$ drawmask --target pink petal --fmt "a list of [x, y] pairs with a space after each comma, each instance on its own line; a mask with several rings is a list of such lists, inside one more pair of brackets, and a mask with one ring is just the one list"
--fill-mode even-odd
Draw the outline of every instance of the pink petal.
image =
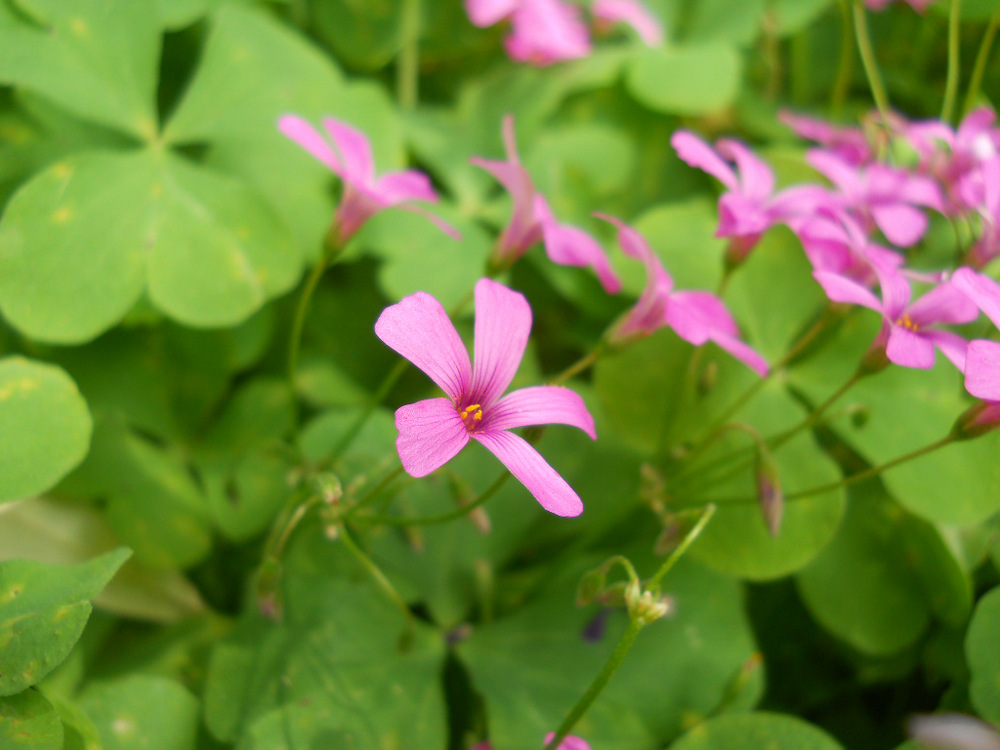
[[475, 25], [481, 27], [486, 27], [494, 25], [511, 14], [523, 0], [465, 0], [465, 8], [471, 22]]
[[663, 35], [662, 26], [646, 7], [636, 0], [595, 0], [591, 9], [592, 14], [596, 19], [608, 23], [625, 23], [631, 26], [648, 46], [654, 47], [662, 43]]
[[717, 143], [718, 152], [723, 156], [735, 161], [740, 181], [741, 191], [748, 196], [762, 202], [769, 198], [774, 189], [774, 174], [768, 165], [743, 144], [737, 141], [725, 139]]
[[979, 310], [970, 298], [962, 291], [951, 283], [945, 282], [926, 293], [907, 309], [907, 314], [914, 323], [921, 327], [936, 324], [965, 324], [978, 318]]
[[974, 151], [977, 139], [984, 134], [991, 139], [991, 128], [997, 118], [995, 114], [989, 107], [979, 107], [968, 114], [959, 125], [956, 135], [956, 141], [962, 148], [966, 148], [970, 151]]
[[[580, 738], [570, 735], [565, 738], [555, 750], [591, 750], [590, 744]], [[544, 741], [547, 745], [555, 737], [555, 733], [550, 732], [546, 734]]]
[[516, 434], [505, 431], [480, 431], [472, 433], [472, 437], [490, 450], [527, 489], [546, 510], [556, 515], [567, 517], [578, 516], [583, 510], [583, 505], [578, 495], [568, 484], [541, 456], [529, 443]]
[[709, 292], [679, 292], [671, 296], [665, 314], [666, 322], [682, 338], [697, 346], [703, 344], [716, 333], [734, 336], [738, 335], [738, 328], [722, 301]]
[[424, 292], [417, 292], [384, 309], [375, 325], [375, 333], [384, 343], [411, 362], [426, 374], [454, 400], [458, 400], [469, 392], [472, 375], [472, 369], [467, 351], [445, 310], [437, 299]]
[[749, 345], [735, 337], [715, 332], [712, 336], [712, 340], [721, 348], [748, 366], [762, 377], [766, 376], [769, 371], [769, 366], [764, 358]]
[[399, 433], [396, 443], [401, 462], [407, 473], [415, 477], [422, 477], [441, 467], [455, 456], [469, 442], [469, 432], [450, 400], [442, 398], [433, 398], [402, 406], [395, 412], [395, 424]]
[[949, 331], [937, 330], [926, 330], [919, 333], [928, 340], [944, 354], [958, 370], [964, 373], [969, 342], [959, 335]]
[[343, 179], [364, 185], [371, 186], [374, 180], [374, 164], [368, 139], [362, 132], [334, 118], [324, 118], [323, 123], [332, 138], [344, 167]]
[[462, 241], [462, 234], [456, 229], [441, 218], [426, 210], [420, 205], [401, 205], [400, 208], [422, 216], [427, 219], [447, 235], [458, 241]]
[[911, 290], [909, 281], [899, 270], [897, 266], [887, 265], [873, 261], [873, 265], [878, 279], [882, 298], [882, 311], [885, 316], [893, 321], [902, 316], [908, 305], [911, 298]]
[[985, 340], [973, 340], [968, 346], [965, 365], [965, 385], [968, 392], [976, 397], [993, 401], [1000, 401], [1000, 342]]
[[531, 309], [523, 295], [487, 278], [482, 278], [475, 285], [475, 327], [474, 366], [470, 396], [485, 407], [493, 404], [506, 390], [520, 365], [528, 340], [532, 323]]
[[963, 267], [955, 271], [951, 278], [952, 284], [966, 294], [995, 325], [1000, 329], [1000, 284], [985, 275], [977, 273], [969, 268]]
[[578, 427], [593, 439], [596, 439], [593, 417], [589, 413], [583, 400], [576, 392], [568, 388], [559, 386], [534, 386], [517, 390], [505, 396], [493, 405], [485, 415], [482, 428], [491, 431], [506, 430], [520, 427], [550, 424], [563, 424]]
[[746, 237], [761, 234], [773, 225], [773, 220], [769, 212], [765, 210], [762, 202], [756, 198], [737, 192], [729, 192], [720, 196], [718, 203], [720, 219], [715, 237]]
[[882, 313], [882, 305], [878, 298], [868, 289], [859, 284], [836, 273], [825, 271], [815, 271], [812, 276], [822, 286], [830, 301], [861, 305]]
[[591, 48], [588, 30], [581, 20], [579, 7], [563, 3], [559, 0], [523, 0], [511, 17], [512, 31], [504, 40], [505, 49], [512, 59], [539, 65], [546, 65], [556, 62], [584, 57], [590, 53]]
[[934, 363], [934, 348], [932, 343], [919, 334], [899, 325], [893, 325], [890, 331], [886, 348], [886, 355], [890, 361], [901, 366], [922, 369], [930, 369]]
[[375, 182], [374, 191], [382, 200], [386, 206], [392, 206], [407, 201], [420, 201], [434, 203], [440, 200], [426, 174], [413, 170], [386, 173]]
[[[592, 267], [606, 291], [610, 294], [615, 294], [621, 290], [621, 282], [612, 269], [603, 249], [597, 241], [586, 232], [578, 228], [558, 223], [549, 215], [548, 220], [542, 219], [543, 239], [547, 255], [554, 263], [580, 267]], [[545, 200], [540, 196], [536, 196], [536, 205]]]
[[858, 194], [861, 184], [861, 180], [856, 168], [833, 153], [819, 149], [813, 149], [807, 152], [806, 160], [809, 164], [826, 177], [843, 193], [847, 196], [853, 198]]
[[917, 243], [927, 230], [927, 218], [919, 208], [915, 208], [904, 203], [892, 203], [882, 206], [872, 206], [870, 210], [873, 218], [878, 227], [890, 242], [901, 247], [907, 247]]
[[[487, 160], [476, 157], [470, 159], [471, 163], [488, 171], [507, 189], [513, 201], [513, 206], [511, 219], [501, 238], [502, 248], [499, 254], [503, 257], [509, 255], [518, 257], [539, 240], [540, 230], [535, 217], [535, 191], [530, 175], [516, 160], [516, 150], [512, 152], [513, 143], [508, 143], [508, 153], [510, 160], [506, 162]], [[512, 121], [506, 117], [504, 124]], [[505, 127], [505, 141], [508, 134]]]
[[286, 115], [280, 118], [278, 127], [280, 132], [297, 143], [314, 157], [340, 176], [343, 171], [339, 159], [331, 146], [315, 128], [303, 118], [293, 115]]
[[932, 208], [938, 211], [943, 211], [944, 203], [940, 189], [937, 183], [929, 177], [904, 173], [903, 185], [897, 196], [901, 200], [911, 204]]
[[715, 177], [731, 190], [739, 190], [739, 181], [735, 172], [709, 145], [689, 132], [685, 131], [676, 131], [672, 136], [670, 142], [680, 158], [691, 167], [699, 169], [708, 173]]

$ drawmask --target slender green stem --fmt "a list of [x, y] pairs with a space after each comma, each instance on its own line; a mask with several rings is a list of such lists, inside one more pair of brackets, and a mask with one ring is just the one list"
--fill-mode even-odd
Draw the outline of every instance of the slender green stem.
[[986, 67], [997, 31], [1000, 24], [1000, 7], [991, 18], [978, 51], [974, 65], [964, 103], [963, 112], [965, 115], [972, 110], [978, 97]]
[[277, 528], [281, 530], [276, 533], [268, 544], [264, 557], [279, 561], [292, 534], [309, 510], [313, 507], [322, 502], [322, 497], [318, 495], [311, 495], [292, 509], [287, 521], [282, 522]]
[[374, 487], [358, 500], [356, 504], [347, 511], [343, 516], [345, 520], [351, 518], [356, 512], [365, 507], [380, 496], [380, 494], [404, 472], [404, 468], [400, 465], [389, 473]]
[[797, 425], [766, 442], [773, 451], [800, 433], [818, 424], [825, 412], [832, 405], [866, 375], [860, 371], [855, 373], [821, 404], [817, 407], [803, 420]]
[[[545, 746], [546, 750], [557, 748], [600, 694], [624, 660], [632, 646], [640, 630], [648, 623], [639, 617], [632, 617], [627, 628], [608, 661], [584, 694], [563, 720], [552, 739]], [[667, 559], [647, 585], [647, 590], [656, 589], [664, 577], [673, 567], [700, 534], [716, 510], [714, 505], [708, 504], [696, 524]], [[631, 564], [626, 560], [627, 567], [635, 577]]]
[[292, 325], [288, 354], [288, 378], [294, 392], [296, 386], [296, 378], [301, 340], [304, 323], [312, 297], [322, 276], [329, 266], [330, 262], [330, 255], [324, 251], [317, 262], [304, 287], [299, 299]]
[[378, 390], [371, 398], [358, 416], [331, 451], [329, 459], [325, 463], [332, 463], [337, 460], [344, 451], [363, 428], [374, 411], [378, 407], [405, 372], [409, 365], [408, 360], [399, 360], [380, 385]]
[[785, 495], [785, 500], [793, 500], [823, 494], [878, 475], [897, 466], [925, 455], [943, 447], [953, 442], [957, 439], [952, 433], [940, 440], [904, 455], [898, 457], [887, 462], [848, 476], [838, 481], [792, 493]]
[[604, 347], [600, 345], [588, 354], [582, 357], [564, 370], [550, 382], [555, 385], [561, 385], [576, 375], [594, 365], [608, 350]]
[[416, 627], [416, 622], [411, 610], [382, 571], [360, 548], [352, 538], [345, 525], [341, 524], [338, 528], [339, 537], [352, 555], [356, 558], [375, 580], [378, 585], [388, 597], [403, 613], [407, 623], [402, 642], [407, 643], [411, 640]]
[[505, 471], [474, 501], [462, 506], [454, 511], [442, 514], [430, 516], [404, 517], [377, 515], [364, 515], [357, 518], [358, 522], [362, 521], [390, 525], [410, 526], [415, 525], [430, 525], [448, 522], [465, 516], [488, 501], [503, 485], [511, 476], [509, 471]]
[[837, 74], [831, 94], [830, 109], [831, 116], [835, 118], [840, 115], [849, 90], [854, 68], [854, 32], [850, 6], [850, 0], [841, 0], [838, 5], [840, 13], [840, 41], [839, 60]]
[[647, 585], [648, 590], [657, 587], [667, 574], [676, 564], [686, 551], [702, 532], [717, 510], [715, 504], [709, 503], [705, 507], [703, 512], [699, 519], [677, 547], [676, 547]]
[[600, 694], [624, 660], [643, 626], [641, 620], [630, 620], [629, 625], [619, 641], [613, 654], [582, 697], [565, 718], [557, 730], [552, 740], [544, 746], [547, 750], [557, 748]]
[[948, 63], [945, 93], [941, 116], [942, 121], [947, 123], [951, 121], [954, 111], [958, 90], [960, 74], [960, 22], [961, 0], [951, 0], [949, 19], [948, 48]]
[[868, 29], [866, 12], [862, 0], [853, 0], [853, 12], [855, 33], [859, 51], [873, 97], [881, 117], [882, 127], [888, 127], [889, 122], [890, 108], [888, 97], [877, 65]]
[[397, 60], [397, 98], [402, 109], [412, 110], [417, 105], [419, 93], [419, 45], [420, 23], [420, 0], [403, 0], [400, 48]]

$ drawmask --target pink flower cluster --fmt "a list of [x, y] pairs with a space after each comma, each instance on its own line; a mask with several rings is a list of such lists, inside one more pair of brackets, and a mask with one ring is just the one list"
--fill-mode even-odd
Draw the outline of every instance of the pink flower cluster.
[[[465, 6], [471, 22], [478, 27], [488, 27], [504, 21], [510, 22], [510, 30], [504, 41], [506, 52], [512, 60], [543, 66], [562, 61], [585, 57], [591, 53], [590, 29], [584, 20], [582, 7], [563, 0], [465, 0]], [[630, 25], [647, 45], [656, 46], [662, 42], [662, 30], [660, 24], [638, 0], [594, 0], [590, 8], [594, 29], [600, 32], [620, 23]]]
[[[899, 118], [883, 125], [898, 145], [906, 145], [916, 157], [907, 169], [878, 159], [878, 150], [860, 129], [834, 127], [818, 120], [786, 114], [783, 119], [798, 135], [821, 145], [807, 152], [806, 160], [829, 184], [798, 185], [776, 193], [774, 176], [769, 166], [742, 143], [723, 139], [713, 148], [688, 132], [675, 132], [672, 142], [682, 160], [716, 177], [727, 190], [720, 196], [717, 236], [730, 238], [729, 262], [734, 265], [744, 260], [767, 229], [779, 223], [788, 226], [798, 237], [813, 268], [813, 275], [832, 302], [859, 305], [876, 311], [884, 323], [873, 347], [889, 362], [908, 367], [931, 368], [938, 349], [964, 374], [967, 390], [974, 396], [991, 402], [1000, 400], [1000, 343], [988, 340], [969, 341], [945, 327], [970, 323], [983, 312], [1000, 328], [1000, 284], [978, 271], [1000, 254], [1000, 134], [993, 111], [981, 109], [971, 112], [956, 130], [938, 121], [908, 123]], [[920, 243], [929, 226], [928, 209], [981, 228], [965, 254], [963, 268], [932, 271], [908, 269], [905, 249]], [[915, 285], [926, 290], [914, 301]]]

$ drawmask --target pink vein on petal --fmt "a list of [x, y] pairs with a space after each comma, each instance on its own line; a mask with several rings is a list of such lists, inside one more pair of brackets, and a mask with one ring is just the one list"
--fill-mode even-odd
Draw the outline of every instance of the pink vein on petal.
[[548, 424], [563, 424], [578, 427], [594, 440], [596, 436], [593, 418], [588, 411], [582, 398], [573, 390], [559, 386], [533, 386], [511, 392], [495, 403], [489, 413], [488, 420], [483, 426], [487, 430], [506, 430], [521, 427]]
[[497, 400], [510, 384], [519, 366], [528, 342], [532, 321], [531, 309], [523, 295], [487, 278], [478, 281], [475, 287], [475, 320], [474, 363], [471, 392], [480, 403], [486, 406]]
[[422, 477], [441, 467], [450, 460], [469, 442], [469, 432], [449, 399], [433, 398], [402, 406], [395, 412], [395, 424], [399, 432], [396, 444], [402, 465], [411, 476]]

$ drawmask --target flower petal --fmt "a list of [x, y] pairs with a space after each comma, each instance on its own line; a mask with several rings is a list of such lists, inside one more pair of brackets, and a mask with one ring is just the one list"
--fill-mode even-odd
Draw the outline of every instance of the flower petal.
[[342, 175], [343, 169], [339, 159], [334, 150], [318, 131], [309, 122], [302, 118], [294, 115], [286, 115], [280, 118], [278, 126], [281, 133], [295, 142], [338, 175]]
[[864, 306], [882, 313], [882, 305], [880, 301], [870, 290], [854, 281], [838, 274], [828, 271], [813, 271], [813, 277], [822, 287], [830, 300], [834, 302], [847, 303]]
[[386, 206], [392, 206], [407, 201], [420, 201], [434, 203], [439, 200], [428, 176], [421, 172], [413, 170], [406, 170], [385, 174], [376, 181], [373, 190], [379, 196]]
[[655, 47], [662, 43], [663, 33], [661, 24], [644, 5], [636, 0], [595, 0], [591, 9], [594, 18], [607, 23], [625, 23], [632, 27], [648, 46]]
[[395, 412], [395, 424], [399, 433], [396, 443], [401, 462], [408, 474], [415, 477], [423, 477], [444, 465], [460, 451], [469, 441], [469, 432], [450, 400], [442, 398], [433, 398], [402, 406]]
[[936, 330], [920, 331], [924, 338], [932, 342], [952, 363], [959, 370], [964, 373], [969, 342], [961, 336], [950, 331]]
[[523, 0], [465, 0], [465, 8], [471, 22], [475, 25], [481, 27], [492, 26], [511, 14]]
[[985, 340], [975, 340], [970, 343], [967, 352], [965, 366], [965, 385], [968, 392], [979, 398], [995, 401], [1000, 401], [1000, 342]]
[[375, 333], [384, 343], [411, 362], [426, 374], [453, 399], [457, 400], [469, 392], [472, 373], [468, 352], [444, 309], [438, 300], [424, 292], [417, 292], [388, 307], [383, 311], [375, 325]]
[[544, 459], [528, 442], [519, 436], [507, 431], [480, 431], [472, 433], [472, 437], [490, 450], [527, 489], [546, 510], [556, 515], [567, 517], [578, 516], [583, 510], [583, 504], [578, 495], [569, 485]]
[[716, 333], [733, 336], [738, 335], [738, 328], [722, 301], [709, 292], [690, 291], [677, 293], [671, 296], [665, 312], [666, 323], [682, 338], [697, 346], [706, 342]]
[[945, 282], [926, 293], [910, 306], [907, 313], [912, 321], [920, 327], [936, 324], [965, 324], [978, 318], [979, 311], [973, 301], [962, 291], [953, 284]]
[[977, 273], [970, 268], [964, 267], [955, 271], [952, 275], [951, 280], [954, 286], [964, 292], [995, 325], [1000, 329], [1000, 284], [985, 275]]
[[676, 131], [672, 136], [670, 142], [681, 160], [694, 168], [700, 169], [715, 177], [731, 190], [739, 190], [739, 181], [735, 172], [709, 145], [688, 131]]
[[735, 337], [716, 332], [710, 337], [718, 346], [748, 366], [762, 377], [766, 376], [769, 371], [769, 366], [765, 359], [755, 350], [746, 343]]
[[374, 181], [374, 163], [369, 142], [367, 138], [362, 132], [347, 124], [334, 118], [324, 118], [323, 124], [332, 138], [344, 167], [343, 179], [371, 187]]
[[900, 366], [923, 369], [929, 369], [933, 366], [935, 357], [933, 344], [927, 338], [900, 325], [893, 325], [890, 330], [886, 347], [886, 356], [892, 362]]
[[615, 294], [621, 290], [621, 282], [612, 269], [603, 249], [597, 241], [586, 232], [576, 227], [558, 223], [552, 215], [542, 195], [535, 195], [535, 215], [541, 220], [545, 250], [550, 260], [558, 264], [592, 268], [606, 291], [610, 294]]
[[475, 287], [475, 326], [474, 365], [470, 395], [485, 407], [494, 403], [506, 390], [520, 365], [528, 340], [532, 323], [531, 309], [523, 295], [487, 278], [478, 281]]
[[901, 247], [908, 247], [916, 243], [925, 233], [927, 226], [927, 217], [921, 210], [909, 205], [901, 203], [895, 203], [884, 205], [870, 206], [871, 215], [878, 227], [890, 242]]
[[774, 178], [773, 173], [769, 166], [741, 142], [725, 138], [717, 143], [718, 150], [721, 155], [736, 162], [739, 177], [741, 192], [749, 197], [762, 202], [769, 198], [774, 189]]
[[581, 397], [574, 391], [568, 388], [559, 386], [534, 386], [517, 390], [505, 396], [493, 405], [485, 416], [483, 430], [506, 430], [520, 427], [550, 424], [563, 424], [577, 427], [585, 432], [592, 439], [596, 439], [594, 421]]

